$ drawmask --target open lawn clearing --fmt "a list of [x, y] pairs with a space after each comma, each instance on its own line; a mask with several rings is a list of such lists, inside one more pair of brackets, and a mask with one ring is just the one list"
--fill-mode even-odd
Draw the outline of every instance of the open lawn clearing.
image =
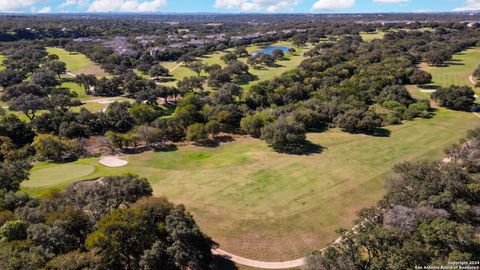
[[[480, 63], [480, 47], [471, 48], [461, 53], [455, 54], [452, 61], [448, 62], [448, 65], [444, 67], [430, 66], [425, 63], [421, 63], [420, 68], [432, 74], [433, 81], [434, 83], [430, 86], [434, 86], [447, 87], [453, 85], [465, 85], [473, 87], [475, 86], [472, 83], [469, 78], [472, 74], [475, 69]], [[480, 89], [476, 89], [477, 94], [480, 93]]]
[[87, 164], [63, 164], [65, 165], [47, 166], [38, 166], [33, 170], [32, 170], [30, 178], [32, 181], [24, 182], [24, 186], [28, 188], [31, 183], [35, 183], [35, 186], [48, 186], [62, 184], [55, 180], [61, 179], [64, 181], [68, 181], [77, 179], [91, 174], [95, 171], [95, 167]]
[[121, 102], [126, 102], [124, 101], [133, 102], [133, 99], [123, 97], [105, 98], [92, 96], [93, 99], [87, 100], [83, 100], [86, 102], [82, 105], [77, 107], [72, 107], [72, 111], [76, 112], [80, 111], [81, 108], [85, 108], [90, 111], [93, 112], [98, 112], [98, 111], [106, 109], [110, 104], [116, 101]]
[[363, 31], [360, 35], [364, 41], [369, 42], [376, 39], [383, 39], [384, 35], [385, 37], [386, 32], [382, 31], [377, 31], [375, 32], [370, 33], [364, 32]]
[[[275, 153], [260, 140], [245, 138], [213, 148], [187, 146], [171, 152], [150, 152], [122, 157], [130, 163], [122, 168], [108, 168], [98, 164], [98, 158], [84, 159], [71, 164], [87, 164], [95, 167], [95, 173], [67, 181], [65, 175], [52, 173], [51, 183], [58, 183], [61, 188], [65, 183], [113, 174], [133, 173], [146, 177], [152, 184], [155, 196], [166, 196], [175, 203], [184, 203], [193, 214], [203, 230], [221, 245], [221, 249], [246, 258], [267, 261], [286, 261], [304, 256], [307, 251], [323, 247], [337, 238], [335, 230], [340, 227], [351, 228], [356, 210], [374, 205], [383, 194], [383, 181], [396, 163], [406, 160], [433, 159], [442, 157], [442, 150], [465, 135], [466, 130], [480, 126], [480, 121], [473, 114], [440, 109], [433, 119], [420, 119], [387, 128], [391, 133], [390, 137], [375, 137], [358, 134], [348, 134], [336, 129], [317, 134], [309, 134], [309, 140], [325, 148], [323, 152], [302, 156]], [[33, 178], [22, 187], [31, 194], [38, 195], [47, 190], [46, 182]]]
[[94, 99], [95, 99], [99, 98], [91, 95], [87, 95], [83, 86], [79, 85], [78, 83], [72, 82], [63, 82], [61, 85], [61, 87], [66, 88], [73, 92], [77, 94], [77, 98], [81, 101], [86, 101]]
[[60, 61], [65, 62], [67, 66], [67, 71], [71, 72], [78, 75], [83, 73], [86, 74], [91, 74], [95, 75], [99, 77], [104, 77], [108, 74], [97, 64], [92, 61], [84, 55], [80, 53], [71, 53], [61, 48], [48, 47], [47, 50], [48, 53], [57, 55], [60, 59]]

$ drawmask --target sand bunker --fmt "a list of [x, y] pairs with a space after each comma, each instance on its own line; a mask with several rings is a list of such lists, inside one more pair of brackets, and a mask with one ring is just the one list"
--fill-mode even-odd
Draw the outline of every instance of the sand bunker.
[[99, 162], [101, 164], [108, 167], [119, 167], [126, 166], [128, 163], [128, 161], [123, 160], [116, 156], [105, 156], [100, 159]]

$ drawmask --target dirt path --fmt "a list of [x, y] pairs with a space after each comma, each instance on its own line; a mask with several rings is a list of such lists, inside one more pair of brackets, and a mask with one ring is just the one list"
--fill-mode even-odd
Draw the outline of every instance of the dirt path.
[[92, 103], [105, 104], [109, 104], [114, 102], [120, 97], [109, 97], [111, 98], [107, 98], [95, 99], [91, 100], [83, 101], [83, 103]]
[[[255, 260], [244, 258], [218, 248], [212, 250], [212, 254], [222, 256], [231, 261], [237, 264], [256, 268], [265, 269], [280, 269], [297, 268], [303, 266], [305, 263], [306, 258], [305, 257], [293, 260], [281, 262], [268, 262]], [[332, 244], [337, 244], [342, 241], [342, 237], [338, 237]], [[356, 225], [351, 229], [355, 232], [359, 225]], [[327, 246], [319, 251], [323, 251], [329, 247]]]
[[77, 77], [77, 75], [71, 72], [68, 72], [67, 70], [66, 74], [74, 77]]
[[469, 80], [473, 85], [476, 85], [477, 81], [476, 83], [476, 80], [473, 75], [470, 75]]
[[178, 64], [178, 65], [174, 67], [170, 70], [168, 71], [171, 72], [172, 72], [178, 68], [183, 64], [181, 63]]
[[432, 89], [421, 89], [420, 92], [425, 93], [434, 93], [438, 90]]
[[221, 249], [212, 250], [212, 254], [223, 256], [232, 261], [238, 264], [256, 268], [269, 269], [281, 269], [294, 268], [302, 266], [305, 262], [305, 258], [302, 258], [294, 260], [282, 262], [268, 262], [253, 260], [241, 257], [228, 252]]

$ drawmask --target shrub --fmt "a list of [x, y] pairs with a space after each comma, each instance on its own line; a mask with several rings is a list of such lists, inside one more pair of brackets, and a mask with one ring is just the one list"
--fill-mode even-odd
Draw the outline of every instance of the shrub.
[[447, 88], [439, 88], [436, 92], [432, 94], [432, 98], [438, 102], [441, 106], [456, 110], [469, 110], [473, 106], [475, 99], [475, 94], [473, 90], [469, 87], [465, 86], [451, 86]]
[[305, 126], [301, 123], [297, 122], [293, 117], [280, 117], [275, 121], [265, 126], [262, 130], [261, 134], [261, 138], [267, 142], [274, 150], [281, 152], [291, 152], [295, 153], [304, 151], [306, 143], [306, 133]]
[[27, 237], [27, 225], [25, 222], [18, 220], [10, 220], [5, 223], [1, 228], [0, 226], [0, 241], [3, 242], [7, 242], [15, 240], [19, 240], [26, 239]]
[[73, 140], [67, 140], [53, 135], [47, 134], [42, 134], [37, 136], [32, 144], [36, 152], [38, 159], [42, 160], [61, 161], [70, 158], [78, 157], [82, 153], [83, 149], [79, 145], [77, 141]]
[[202, 143], [208, 140], [208, 132], [204, 124], [198, 123], [196, 123], [189, 126], [188, 126], [187, 130], [187, 134], [186, 136], [187, 140], [197, 143]]

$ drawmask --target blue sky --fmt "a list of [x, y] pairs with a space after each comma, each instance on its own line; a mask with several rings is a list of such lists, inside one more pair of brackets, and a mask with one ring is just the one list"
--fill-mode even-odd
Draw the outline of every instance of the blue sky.
[[480, 0], [0, 0], [0, 12], [9, 12], [43, 13], [54, 12], [227, 12], [231, 13], [248, 12], [284, 13], [290, 12], [307, 13], [305, 12], [324, 13], [340, 12], [351, 13], [380, 12], [431, 12], [459, 10], [480, 10]]

